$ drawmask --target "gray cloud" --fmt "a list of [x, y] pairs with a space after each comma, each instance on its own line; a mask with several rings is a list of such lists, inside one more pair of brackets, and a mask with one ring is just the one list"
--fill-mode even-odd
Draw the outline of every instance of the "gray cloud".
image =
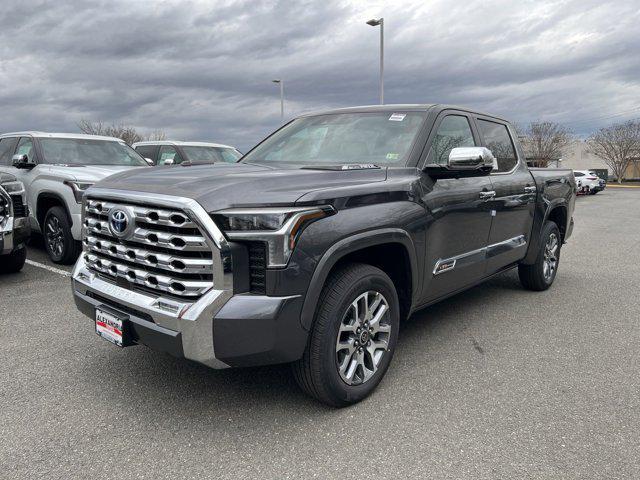
[[369, 17], [385, 16], [386, 57], [385, 98], [390, 103], [451, 103], [468, 105], [524, 122], [539, 119], [561, 120], [582, 134], [607, 123], [640, 115], [640, 38], [637, 34], [640, 15], [636, 0], [605, 2], [583, 0], [510, 2], [505, 0], [457, 2], [443, 1], [370, 2], [308, 1], [141, 2], [119, 1], [38, 2], [5, 0], [0, 18], [0, 131], [27, 129], [74, 131], [80, 118], [129, 123], [144, 131], [163, 129], [173, 138], [221, 141], [246, 149], [280, 124], [278, 90], [271, 78], [285, 79], [287, 117], [315, 109], [377, 103], [378, 30], [363, 24]]

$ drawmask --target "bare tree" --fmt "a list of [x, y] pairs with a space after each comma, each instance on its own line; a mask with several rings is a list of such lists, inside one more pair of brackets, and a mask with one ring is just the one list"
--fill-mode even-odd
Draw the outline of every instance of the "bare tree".
[[166, 139], [165, 133], [161, 130], [156, 130], [152, 132], [146, 137], [141, 134], [133, 127], [114, 123], [107, 125], [100, 121], [94, 122], [85, 119], [81, 119], [77, 124], [79, 129], [84, 133], [92, 135], [101, 135], [115, 137], [121, 139], [130, 145], [137, 142], [147, 139], [152, 140], [162, 140]]
[[564, 151], [572, 141], [573, 137], [570, 131], [562, 125], [554, 122], [531, 122], [525, 129], [520, 131], [519, 134], [526, 156], [535, 167], [547, 167], [550, 161], [556, 160], [562, 157]]
[[632, 159], [640, 156], [640, 120], [631, 120], [626, 122], [615, 124], [609, 127], [605, 127], [592, 134], [587, 140], [587, 143], [589, 152], [601, 158], [612, 171], [618, 183], [622, 182], [626, 171]]
[[166, 135], [164, 131], [160, 130], [155, 130], [150, 133], [150, 134], [146, 136], [146, 139], [152, 141], [161, 141], [166, 140]]

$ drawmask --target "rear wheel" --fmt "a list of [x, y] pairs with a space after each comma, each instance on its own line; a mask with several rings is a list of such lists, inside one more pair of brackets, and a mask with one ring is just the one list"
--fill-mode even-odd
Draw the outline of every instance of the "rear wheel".
[[553, 221], [549, 221], [544, 224], [540, 248], [535, 262], [531, 265], [520, 264], [518, 267], [519, 276], [521, 283], [525, 288], [536, 291], [540, 291], [548, 289], [552, 284], [556, 276], [560, 258], [561, 242], [561, 236], [557, 226]]
[[27, 254], [27, 250], [24, 246], [6, 255], [0, 255], [0, 273], [15, 273], [20, 271], [23, 267], [25, 263]]
[[377, 387], [389, 366], [397, 341], [399, 326], [399, 302], [393, 282], [383, 271], [373, 266], [361, 264], [352, 264], [333, 273], [327, 281], [318, 304], [315, 321], [307, 347], [301, 359], [293, 365], [295, 379], [304, 391], [322, 402], [335, 407], [342, 407], [361, 401]]
[[78, 256], [80, 251], [80, 243], [74, 240], [71, 233], [71, 223], [65, 211], [62, 207], [57, 206], [49, 209], [46, 213], [42, 230], [44, 238], [45, 247], [49, 256], [54, 263], [70, 265], [74, 263]]

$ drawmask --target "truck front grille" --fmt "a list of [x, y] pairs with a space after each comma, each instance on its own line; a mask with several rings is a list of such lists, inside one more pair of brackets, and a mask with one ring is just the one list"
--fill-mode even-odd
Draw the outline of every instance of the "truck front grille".
[[[143, 291], [183, 298], [197, 299], [213, 286], [213, 265], [212, 252], [202, 232], [187, 214], [178, 209], [89, 198], [85, 210], [83, 245], [85, 259], [88, 268], [118, 284], [124, 284]], [[112, 210], [126, 212], [127, 222], [133, 222], [126, 235], [115, 235], [109, 214]]]
[[22, 200], [22, 195], [13, 195], [12, 198], [14, 217], [19, 218], [28, 216], [28, 211], [26, 206]]

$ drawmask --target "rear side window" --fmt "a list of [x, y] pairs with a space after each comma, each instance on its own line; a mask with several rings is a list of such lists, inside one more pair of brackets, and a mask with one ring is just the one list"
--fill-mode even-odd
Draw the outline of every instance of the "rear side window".
[[0, 139], [0, 165], [12, 165], [12, 158], [18, 139], [17, 137], [9, 137]]
[[439, 126], [433, 141], [432, 147], [434, 162], [438, 164], [446, 164], [450, 153], [453, 148], [462, 147], [471, 147], [475, 146], [472, 131], [467, 117], [459, 115], [448, 115], [442, 121]]
[[155, 163], [156, 161], [155, 154], [158, 147], [155, 145], [140, 145], [135, 148], [136, 152], [142, 156], [142, 157], [151, 159]]
[[485, 144], [488, 149], [492, 151], [497, 160], [498, 166], [498, 172], [507, 172], [513, 169], [517, 162], [517, 158], [514, 146], [507, 128], [505, 125], [485, 120], [478, 120], [478, 127], [484, 139]]
[[175, 148], [171, 146], [161, 146], [159, 154], [159, 158], [157, 162], [158, 165], [165, 165], [169, 160], [169, 164], [178, 164], [182, 162], [182, 159]]
[[584, 173], [579, 172], [575, 171], [574, 172], [574, 177], [580, 177], [584, 176]]

